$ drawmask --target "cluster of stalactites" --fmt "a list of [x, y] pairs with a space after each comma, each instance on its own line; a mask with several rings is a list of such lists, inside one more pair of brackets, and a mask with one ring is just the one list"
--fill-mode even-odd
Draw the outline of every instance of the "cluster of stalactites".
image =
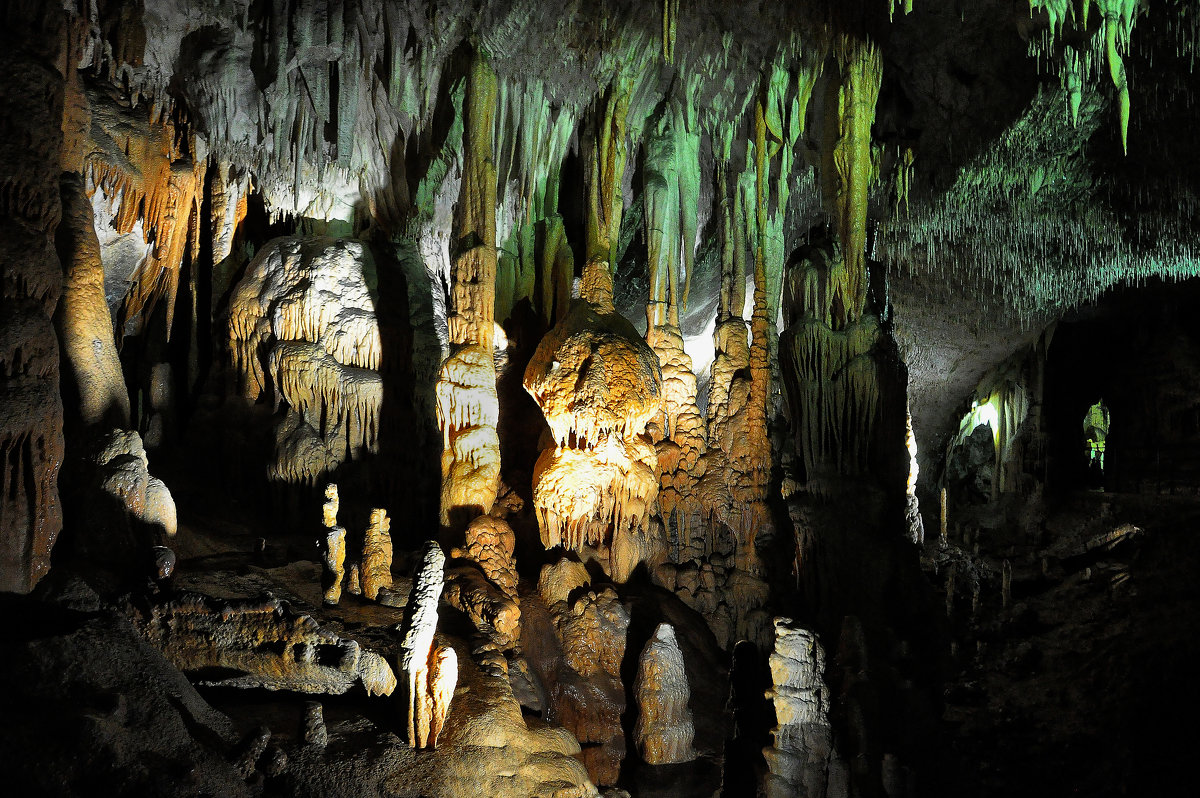
[[1017, 479], [1021, 470], [1018, 448], [1019, 432], [1029, 413], [1030, 397], [1026, 382], [1026, 356], [1022, 355], [1005, 362], [985, 374], [974, 392], [970, 409], [960, 422], [960, 428], [949, 444], [949, 450], [962, 444], [978, 425], [987, 425], [991, 429], [994, 457], [994, 476], [992, 482], [992, 500], [996, 499], [1000, 493], [1012, 492], [1018, 488]]
[[270, 477], [286, 483], [316, 485], [322, 476], [346, 460], [376, 449], [379, 437], [383, 392], [381, 339], [370, 285], [371, 269], [369, 253], [360, 243], [330, 238], [282, 239], [271, 242], [258, 253], [233, 291], [228, 342], [244, 397], [256, 401], [264, 392], [273, 391], [277, 406], [284, 402], [290, 411], [277, 431], [277, 455], [269, 470]]
[[879, 399], [878, 369], [872, 354], [881, 332], [874, 316], [864, 316], [841, 330], [833, 330], [817, 320], [809, 319], [798, 323], [785, 332], [785, 379], [788, 384], [793, 418], [797, 431], [797, 444], [810, 479], [832, 468], [839, 474], [861, 474], [867, 470]]
[[866, 262], [866, 226], [868, 206], [868, 194], [874, 171], [871, 148], [871, 133], [882, 76], [882, 56], [876, 45], [848, 36], [841, 36], [833, 49], [839, 68], [839, 80], [828, 81], [829, 94], [826, 98], [826, 118], [822, 171], [826, 204], [833, 214], [837, 238], [841, 246], [845, 275], [835, 289], [839, 292], [845, 322], [854, 322], [864, 311], [867, 287]]
[[[1063, 56], [1060, 73], [1067, 94], [1073, 123], [1078, 123], [1085, 78], [1089, 77], [1100, 60], [1101, 50], [1117, 94], [1120, 131], [1123, 149], [1127, 152], [1128, 127], [1130, 112], [1130, 100], [1127, 75], [1122, 55], [1128, 52], [1130, 40], [1140, 5], [1137, 0], [1029, 0], [1030, 12], [1040, 10], [1046, 13], [1049, 25], [1041, 38], [1031, 40], [1030, 53], [1040, 59], [1049, 58], [1055, 50], [1056, 42], [1061, 44]], [[1063, 29], [1069, 20], [1076, 32], [1091, 38], [1090, 49], [1082, 50], [1064, 43]], [[1102, 36], [1096, 37], [1088, 30], [1090, 9], [1094, 1], [1102, 18]]]

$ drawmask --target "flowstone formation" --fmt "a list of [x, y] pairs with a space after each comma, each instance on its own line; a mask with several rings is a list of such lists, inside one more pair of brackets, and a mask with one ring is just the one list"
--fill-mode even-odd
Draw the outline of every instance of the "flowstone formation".
[[862, 276], [851, 280], [852, 265], [833, 242], [819, 241], [799, 250], [793, 257], [785, 287], [784, 308], [787, 324], [781, 336], [781, 363], [795, 430], [796, 448], [804, 468], [805, 479], [813, 491], [821, 491], [823, 484], [840, 477], [867, 474], [876, 433], [880, 388], [876, 352], [881, 333], [878, 317], [864, 313], [865, 289]]
[[115, 344], [112, 318], [105, 294], [105, 271], [95, 227], [92, 206], [86, 195], [82, 181], [77, 175], [65, 174], [60, 183], [64, 216], [57, 232], [57, 246], [64, 269], [63, 293], [55, 317], [62, 356], [67, 366], [64, 388], [71, 406], [77, 409], [68, 417], [82, 428], [127, 427], [130, 421], [130, 402]]
[[484, 514], [474, 519], [466, 528], [464, 547], [451, 549], [451, 559], [470, 561], [474, 566], [452, 566], [446, 575], [445, 600], [469, 616], [479, 628], [492, 634], [499, 650], [513, 649], [519, 640], [521, 613], [517, 588], [518, 578], [513, 555], [516, 541], [511, 527], [502, 519]]
[[251, 402], [267, 395], [287, 409], [276, 430], [276, 449], [268, 477], [279, 483], [312, 486], [347, 462], [360, 459], [377, 450], [384, 385], [380, 372], [383, 356], [376, 306], [374, 265], [366, 246], [356, 241], [318, 237], [275, 239], [258, 253], [231, 294], [229, 340], [242, 395]]
[[696, 756], [691, 744], [695, 732], [689, 707], [690, 690], [681, 652], [672, 625], [660, 623], [640, 655], [634, 690], [639, 710], [634, 735], [642, 759], [649, 764], [672, 764], [690, 761]]
[[454, 227], [455, 257], [451, 268], [447, 326], [451, 352], [442, 367], [436, 386], [438, 427], [443, 431], [441, 519], [442, 526], [460, 528], [473, 517], [491, 510], [499, 488], [500, 454], [497, 427], [499, 412], [493, 350], [497, 263], [496, 205], [497, 181], [491, 134], [496, 106], [496, 78], [485, 54], [477, 50], [472, 57], [465, 99], [462, 181]]
[[[525, 626], [525, 648], [547, 694], [546, 720], [563, 725], [584, 747], [581, 757], [593, 782], [603, 785], [616, 784], [626, 752], [626, 742], [621, 720], [627, 704], [621, 674], [631, 615], [611, 587], [592, 587], [587, 570], [580, 562], [566, 557], [543, 567], [538, 583], [538, 596], [549, 611], [548, 628]], [[534, 631], [551, 636], [550, 640], [531, 638]]]
[[396, 687], [396, 677], [384, 657], [362, 647], [357, 641], [329, 632], [310, 616], [297, 614], [279, 600], [224, 602], [197, 594], [185, 594], [135, 615], [135, 623], [145, 638], [158, 648], [180, 670], [194, 674], [200, 683], [220, 686], [253, 687], [311, 693], [341, 694], [360, 683], [370, 695], [390, 695]]
[[551, 431], [554, 447], [544, 449], [534, 469], [534, 500], [544, 547], [562, 546], [596, 558], [615, 580], [624, 581], [639, 563], [658, 557], [662, 542], [650, 538], [649, 511], [658, 491], [657, 453], [645, 434], [647, 424], [661, 411], [662, 377], [656, 357], [625, 319], [614, 313], [602, 314], [585, 301], [575, 302], [562, 321], [541, 340], [525, 371], [524, 386], [542, 410]]

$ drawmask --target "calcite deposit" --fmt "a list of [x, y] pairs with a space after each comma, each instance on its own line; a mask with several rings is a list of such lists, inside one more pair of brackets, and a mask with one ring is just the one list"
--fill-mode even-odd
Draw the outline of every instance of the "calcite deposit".
[[0, 664], [0, 757], [6, 794], [391, 796], [396, 798], [803, 795], [826, 796], [1169, 794], [1190, 781], [1187, 729], [1200, 710], [1187, 664], [1198, 661], [1195, 519], [1200, 482], [1200, 163], [1195, 149], [1200, 21], [1195, 0], [806, 0], [535, 3], [531, 0], [7, 0], [0, 4], [0, 610], [6, 645]]
[[619, 557], [622, 538], [645, 538], [649, 533], [649, 511], [658, 491], [657, 456], [651, 443], [643, 437], [647, 425], [661, 410], [661, 372], [654, 354], [623, 319], [614, 314], [600, 315], [588, 303], [578, 302], [538, 346], [525, 371], [524, 386], [542, 410], [556, 445], [543, 451], [535, 467], [535, 502], [543, 545], [595, 550], [614, 577], [624, 581], [640, 561], [653, 558], [654, 544], [638, 542], [634, 556]]
[[344, 464], [377, 448], [383, 382], [379, 374], [383, 353], [373, 294], [375, 275], [370, 253], [360, 242], [327, 238], [278, 239], [258, 253], [232, 292], [228, 339], [242, 394], [251, 401], [267, 395], [287, 409], [276, 430], [276, 446], [271, 475], [282, 482], [312, 485]]
[[188, 594], [150, 607], [134, 619], [139, 631], [179, 669], [192, 674], [203, 684], [312, 693], [341, 694], [360, 684], [370, 695], [390, 695], [396, 687], [396, 677], [384, 657], [361, 646], [357, 641], [327, 631], [311, 616], [298, 614], [278, 600], [221, 602], [198, 594]]
[[434, 639], [438, 621], [438, 608], [443, 588], [445, 557], [439, 545], [431, 541], [425, 545], [414, 579], [406, 614], [399, 666], [405, 678], [406, 718], [406, 738], [410, 747], [424, 747], [429, 744], [435, 709], [436, 685], [431, 676], [431, 669], [436, 661]]
[[638, 709], [638, 719], [635, 726], [634, 735], [642, 759], [649, 764], [673, 764], [690, 761], [696, 756], [692, 744], [695, 732], [689, 707], [690, 690], [682, 653], [676, 640], [674, 628], [668, 624], [659, 624], [640, 656], [634, 688]]
[[371, 600], [377, 600], [381, 589], [390, 590], [393, 583], [391, 570], [393, 553], [390, 532], [390, 521], [385, 510], [375, 508], [371, 512], [369, 525], [364, 535], [361, 562], [359, 567], [362, 595]]

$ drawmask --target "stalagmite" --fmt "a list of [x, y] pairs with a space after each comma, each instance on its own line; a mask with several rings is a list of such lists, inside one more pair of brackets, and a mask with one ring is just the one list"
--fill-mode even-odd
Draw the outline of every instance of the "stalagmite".
[[824, 682], [825, 652], [814, 634], [785, 618], [775, 618], [775, 646], [769, 659], [773, 687], [765, 695], [774, 702], [776, 725], [773, 731], [773, 746], [762, 749], [769, 769], [765, 784], [767, 798], [786, 798], [797, 795], [824, 797], [838, 794], [831, 790], [830, 776], [838, 759], [833, 746], [833, 732], [829, 717], [831, 706], [829, 691]]
[[511, 598], [516, 599], [518, 579], [514, 555], [516, 542], [515, 535], [505, 520], [485, 515], [476, 518], [466, 528], [464, 548], [453, 549], [450, 556], [454, 558], [467, 558], [477, 563], [487, 578]]
[[371, 511], [369, 526], [365, 533], [360, 568], [360, 578], [363, 596], [371, 600], [378, 599], [380, 589], [391, 589], [392, 585], [391, 567], [392, 561], [392, 542], [389, 534], [391, 522], [384, 510], [376, 508]]
[[428, 739], [419, 742], [418, 747], [436, 748], [437, 739], [447, 719], [458, 678], [458, 661], [454, 649], [448, 646], [438, 646], [431, 654], [429, 674], [429, 684], [431, 711]]
[[492, 352], [497, 268], [496, 213], [497, 180], [492, 148], [493, 121], [496, 108], [496, 79], [484, 53], [474, 52], [467, 86], [462, 181], [454, 232], [459, 251], [452, 266], [448, 332], [452, 352], [444, 364], [436, 386], [438, 422], [444, 436], [442, 463], [441, 523], [445, 526], [462, 526], [473, 517], [490, 511], [498, 490], [500, 464], [499, 443], [496, 427], [498, 408]]
[[693, 746], [694, 728], [688, 703], [690, 699], [690, 691], [682, 653], [677, 642], [674, 629], [670, 624], [660, 623], [641, 653], [634, 688], [639, 713], [634, 733], [641, 756], [648, 764], [673, 764], [690, 761], [696, 756]]
[[63, 295], [55, 316], [61, 352], [68, 369], [64, 383], [83, 428], [114, 426], [125, 427], [129, 425], [130, 403], [114, 341], [113, 322], [104, 291], [104, 271], [90, 203], [78, 175], [65, 175], [60, 182], [64, 214], [57, 233], [59, 255], [64, 267]]
[[423, 548], [420, 564], [414, 578], [412, 591], [409, 598], [399, 666], [406, 680], [406, 734], [409, 747], [425, 747], [430, 737], [430, 725], [433, 719], [433, 694], [431, 690], [430, 668], [434, 650], [433, 645], [438, 619], [438, 607], [443, 587], [445, 559], [443, 552], [436, 542], [430, 541]]
[[323, 507], [324, 544], [322, 548], [322, 557], [326, 570], [326, 578], [329, 583], [324, 592], [324, 604], [335, 605], [340, 601], [345, 573], [346, 539], [346, 530], [337, 523], [339, 504], [337, 484], [329, 483], [325, 489], [326, 500]]

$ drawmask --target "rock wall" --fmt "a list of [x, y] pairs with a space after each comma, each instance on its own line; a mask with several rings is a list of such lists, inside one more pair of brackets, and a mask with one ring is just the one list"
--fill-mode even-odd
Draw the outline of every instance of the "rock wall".
[[65, 58], [65, 18], [58, 6], [32, 0], [7, 3], [0, 15], [0, 68], [8, 77], [0, 88], [0, 590], [29, 592], [49, 569], [51, 550], [62, 526], [57, 477], [64, 453], [62, 405], [59, 392], [59, 351], [52, 318], [62, 290], [62, 269], [53, 243], [62, 212], [58, 184], [62, 135]]

